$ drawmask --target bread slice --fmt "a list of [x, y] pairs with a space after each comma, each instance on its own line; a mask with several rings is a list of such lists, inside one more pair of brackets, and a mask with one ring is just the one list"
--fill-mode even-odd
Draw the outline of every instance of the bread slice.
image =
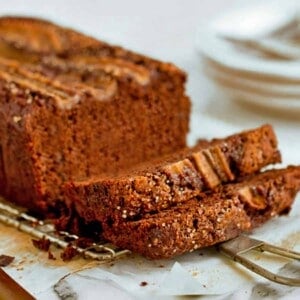
[[300, 187], [300, 166], [285, 169], [268, 171], [248, 178], [239, 183], [222, 186], [214, 192], [209, 192], [195, 197], [184, 203], [153, 215], [147, 214], [140, 220], [120, 223], [116, 226], [105, 226], [103, 233], [106, 238], [114, 244], [122, 248], [131, 250], [152, 259], [169, 258], [196, 249], [213, 245], [235, 237], [243, 232], [247, 232], [264, 223], [271, 218], [288, 212], [296, 194]]
[[276, 137], [270, 125], [265, 125], [259, 128], [233, 135], [223, 139], [216, 139], [210, 142], [202, 142], [197, 146], [191, 149], [187, 149], [156, 163], [152, 162], [137, 169], [129, 171], [121, 176], [106, 178], [96, 178], [78, 182], [73, 182], [66, 185], [66, 197], [69, 207], [74, 206], [80, 217], [88, 222], [96, 220], [106, 222], [108, 218], [112, 223], [121, 220], [136, 220], [146, 213], [155, 213], [175, 205], [189, 200], [205, 190], [214, 189], [222, 183], [231, 182], [244, 175], [257, 172], [264, 166], [275, 163], [280, 162], [280, 154], [277, 148]]

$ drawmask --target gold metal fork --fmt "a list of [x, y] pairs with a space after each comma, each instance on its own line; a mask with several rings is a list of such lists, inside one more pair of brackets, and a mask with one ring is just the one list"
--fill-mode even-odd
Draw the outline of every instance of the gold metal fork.
[[230, 258], [246, 267], [248, 269], [270, 280], [281, 284], [293, 286], [300, 286], [300, 278], [294, 278], [282, 276], [271, 272], [243, 256], [246, 253], [253, 250], [272, 253], [281, 256], [298, 260], [300, 259], [300, 253], [272, 245], [259, 240], [248, 237], [244, 235], [238, 237], [223, 243], [218, 246], [218, 250], [225, 255]]

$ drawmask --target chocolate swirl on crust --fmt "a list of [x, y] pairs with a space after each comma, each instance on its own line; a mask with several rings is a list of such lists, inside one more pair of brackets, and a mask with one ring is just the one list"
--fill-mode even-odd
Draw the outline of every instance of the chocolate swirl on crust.
[[110, 76], [106, 74], [101, 74], [101, 76], [95, 76], [93, 84], [89, 83], [86, 84], [81, 81], [82, 74], [69, 72], [62, 72], [54, 79], [42, 72], [42, 68], [33, 66], [21, 67], [17, 62], [0, 58], [0, 76], [9, 82], [13, 82], [24, 87], [26, 89], [38, 91], [45, 95], [53, 98], [58, 107], [65, 109], [69, 109], [74, 105], [78, 103], [83, 96], [89, 95], [102, 101], [111, 99], [117, 90], [117, 85], [115, 80]]
[[[106, 44], [67, 28], [58, 27], [51, 23], [46, 21], [27, 18], [19, 18], [5, 17], [0, 19], [0, 56], [15, 60], [27, 64], [29, 63], [38, 65], [42, 62], [50, 67], [56, 67], [65, 68], [69, 65], [68, 69], [72, 68], [74, 72], [95, 71], [99, 70], [118, 78], [123, 77], [127, 77], [133, 80], [142, 86], [148, 84], [150, 80], [150, 71], [143, 66], [119, 57], [96, 55], [89, 55], [87, 49], [98, 49], [106, 45]], [[98, 94], [94, 89], [91, 94]]]

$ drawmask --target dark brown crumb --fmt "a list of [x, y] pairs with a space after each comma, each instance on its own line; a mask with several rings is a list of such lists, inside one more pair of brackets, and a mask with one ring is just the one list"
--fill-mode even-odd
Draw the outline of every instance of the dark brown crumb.
[[78, 252], [74, 247], [72, 244], [69, 244], [67, 248], [60, 254], [62, 255], [60, 255], [63, 261], [69, 261], [78, 254]]
[[143, 287], [148, 285], [149, 284], [145, 281], [143, 281], [140, 283], [141, 284], [139, 285]]
[[48, 251], [48, 259], [52, 260], [56, 260], [56, 258], [51, 251]]
[[50, 245], [51, 244], [49, 240], [44, 237], [43, 238], [38, 240], [32, 239], [32, 242], [34, 246], [38, 249], [46, 252], [49, 251]]
[[82, 248], [87, 248], [91, 246], [92, 246], [93, 242], [93, 240], [89, 238], [82, 237], [78, 238], [75, 242], [75, 245]]
[[14, 259], [14, 257], [12, 256], [4, 255], [0, 255], [0, 267], [5, 267], [9, 265]]

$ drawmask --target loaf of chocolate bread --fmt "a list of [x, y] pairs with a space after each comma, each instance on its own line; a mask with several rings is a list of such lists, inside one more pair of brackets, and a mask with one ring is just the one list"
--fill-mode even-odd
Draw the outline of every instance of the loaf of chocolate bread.
[[281, 161], [276, 138], [271, 126], [267, 125], [223, 139], [199, 142], [194, 148], [186, 148], [190, 103], [184, 89], [186, 74], [176, 67], [92, 38], [70, 29], [61, 27], [49, 22], [33, 18], [1, 17], [0, 22], [0, 195], [47, 217], [62, 216], [57, 225], [65, 229], [70, 222], [73, 226], [80, 219], [80, 229], [96, 231], [100, 228], [102, 236], [120, 247], [127, 248], [151, 258], [166, 258], [221, 242], [234, 237], [259, 225], [276, 215], [287, 212], [300, 185], [300, 167], [295, 167], [258, 174], [262, 167]]
[[214, 189], [223, 183], [231, 182], [244, 175], [257, 172], [264, 166], [275, 163], [280, 162], [280, 154], [277, 148], [277, 140], [271, 125], [265, 125], [259, 128], [233, 135], [223, 139], [216, 139], [210, 142], [202, 143], [191, 149], [187, 149], [157, 162], [151, 162], [130, 170], [117, 177], [92, 178], [82, 181], [66, 184], [66, 198], [70, 207], [74, 206], [78, 214], [86, 221], [115, 222], [126, 220], [136, 220], [140, 218], [146, 213], [155, 213], [195, 197], [205, 190]]
[[122, 248], [131, 250], [152, 259], [169, 258], [196, 249], [213, 245], [235, 237], [243, 232], [247, 232], [264, 223], [271, 218], [289, 212], [296, 193], [300, 190], [300, 166], [298, 167], [290, 167], [286, 169], [267, 171], [258, 175], [253, 175], [239, 183], [221, 186], [215, 191], [206, 192], [170, 209], [153, 214], [148, 214], [138, 221], [124, 221], [116, 226], [106, 224], [103, 233], [106, 239]]
[[64, 206], [62, 187], [66, 181], [77, 180], [101, 174], [115, 174], [136, 164], [180, 149], [185, 146], [189, 120], [190, 104], [184, 90], [186, 75], [174, 65], [157, 61], [88, 37], [72, 30], [63, 28], [48, 22], [35, 19], [5, 17], [0, 20], [0, 194], [8, 199], [38, 212], [52, 212], [59, 215]]

